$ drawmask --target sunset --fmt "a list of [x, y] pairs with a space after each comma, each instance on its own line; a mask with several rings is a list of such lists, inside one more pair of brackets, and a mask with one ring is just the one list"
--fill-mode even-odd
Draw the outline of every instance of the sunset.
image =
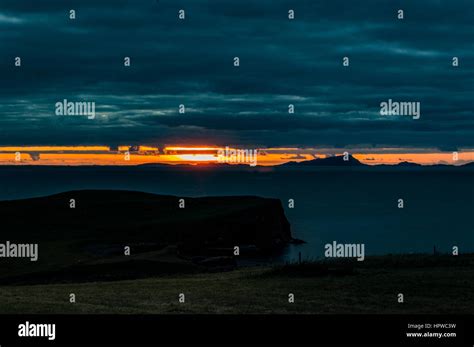
[[[138, 146], [119, 146], [114, 149], [104, 146], [82, 146], [78, 147], [70, 146], [26, 146], [24, 147], [0, 147], [0, 165], [115, 165], [119, 166], [149, 164], [186, 164], [193, 165], [205, 163], [223, 164], [243, 164], [219, 159], [218, 152], [223, 147], [202, 146], [198, 147], [181, 147], [171, 146], [161, 149], [156, 147]], [[404, 162], [410, 162], [425, 165], [462, 165], [474, 161], [474, 151], [464, 151], [451, 153], [435, 152], [411, 152], [406, 150], [390, 148], [392, 149], [380, 149], [376, 152], [352, 153], [355, 158], [367, 165], [394, 165]], [[279, 165], [293, 161], [298, 162], [339, 155], [343, 155], [346, 150], [322, 149], [274, 148], [257, 149], [257, 165], [262, 166], [270, 166]]]

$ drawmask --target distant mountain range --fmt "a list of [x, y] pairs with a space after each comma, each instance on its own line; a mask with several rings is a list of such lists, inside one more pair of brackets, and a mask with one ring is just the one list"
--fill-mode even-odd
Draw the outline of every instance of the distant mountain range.
[[345, 161], [343, 156], [336, 156], [324, 158], [319, 158], [307, 161], [297, 162], [288, 162], [279, 166], [369, 166], [362, 163], [351, 155], [349, 155]]
[[[290, 162], [279, 165], [279, 167], [408, 167], [406, 168], [413, 167], [455, 167], [454, 165], [444, 164], [427, 165], [423, 165], [416, 163], [404, 161], [397, 164], [390, 165], [384, 164], [372, 165], [368, 165], [361, 162], [350, 154], [345, 161], [344, 156], [335, 156], [324, 158], [318, 158], [311, 160], [299, 162]], [[474, 161], [466, 164], [458, 166], [456, 167], [474, 167]]]

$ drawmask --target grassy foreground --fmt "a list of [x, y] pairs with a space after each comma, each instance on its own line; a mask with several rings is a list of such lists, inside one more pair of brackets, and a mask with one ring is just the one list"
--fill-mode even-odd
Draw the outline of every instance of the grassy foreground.
[[[229, 272], [197, 274], [111, 282], [15, 286], [0, 286], [0, 313], [105, 313], [134, 314], [193, 313], [197, 314], [282, 313], [474, 313], [474, 279], [473, 254], [455, 257], [413, 256], [368, 258], [364, 263], [351, 268], [349, 273], [318, 273], [319, 264], [290, 265], [281, 267], [264, 268], [260, 267], [241, 269]], [[69, 303], [69, 293], [76, 294], [76, 304]], [[178, 293], [185, 293], [185, 303], [178, 303]], [[288, 303], [288, 293], [296, 295], [294, 304]], [[397, 300], [397, 293], [403, 293], [405, 302], [400, 304]]]

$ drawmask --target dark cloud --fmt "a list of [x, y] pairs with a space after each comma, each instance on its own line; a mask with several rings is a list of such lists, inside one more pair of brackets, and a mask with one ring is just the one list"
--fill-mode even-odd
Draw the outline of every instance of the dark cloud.
[[[0, 10], [0, 115], [0, 145], [45, 144], [149, 144], [178, 143], [253, 144], [261, 146], [358, 146], [375, 145], [450, 148], [474, 148], [473, 106], [474, 76], [474, 4], [471, 0], [445, 1], [421, 0], [414, 2], [381, 0], [335, 1], [232, 0], [224, 1], [185, 0], [101, 1], [51, 1], [3, 0]], [[64, 99], [96, 102], [97, 117], [93, 120], [78, 117], [54, 116], [54, 104]], [[380, 101], [392, 100], [421, 102], [421, 119], [413, 120], [408, 117], [383, 117], [378, 114]], [[290, 22], [286, 15], [290, 8], [296, 11], [296, 19]], [[21, 55], [22, 68], [13, 67], [13, 58]], [[350, 68], [341, 67], [343, 56], [350, 56]], [[186, 21], [178, 21], [178, 9], [186, 10]], [[460, 67], [451, 67], [452, 56], [460, 57]], [[405, 10], [405, 20], [395, 19], [399, 8]], [[131, 57], [132, 67], [123, 67], [124, 56]], [[69, 9], [76, 9], [76, 20], [68, 20]], [[237, 55], [242, 66], [234, 68], [231, 61]], [[287, 111], [290, 103], [295, 105], [296, 113], [290, 116]], [[184, 104], [188, 111], [183, 115], [178, 113], [179, 104]]]

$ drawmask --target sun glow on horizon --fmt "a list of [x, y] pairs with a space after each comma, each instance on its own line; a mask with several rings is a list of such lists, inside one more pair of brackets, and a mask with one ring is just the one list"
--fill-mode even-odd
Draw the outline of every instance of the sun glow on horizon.
[[200, 151], [214, 150], [218, 151], [217, 150], [221, 149], [221, 147], [165, 147], [164, 150], [167, 151], [188, 151], [192, 150], [193, 151], [197, 151], [202, 150]]
[[180, 155], [176, 155], [176, 157], [183, 161], [206, 162], [217, 162], [217, 158], [215, 155], [209, 154], [178, 154]]
[[[147, 164], [205, 164], [209, 163], [218, 164], [223, 161], [218, 160], [219, 151], [226, 149], [223, 147], [203, 145], [197, 146], [166, 146], [161, 149], [153, 146], [85, 146], [8, 146], [0, 147], [0, 165], [114, 165], [121, 166]], [[437, 164], [458, 165], [469, 162], [474, 161], [474, 150], [460, 150], [457, 154], [459, 160], [454, 160], [454, 152], [436, 152], [431, 150], [423, 152], [419, 149], [391, 149], [379, 149], [373, 152], [367, 149], [362, 152], [355, 150], [350, 151], [355, 158], [367, 165], [389, 164], [397, 164], [404, 161], [426, 165]], [[335, 155], [342, 155], [345, 150], [324, 149], [272, 148], [254, 149], [248, 148], [249, 151], [257, 150], [257, 166], [270, 166], [282, 164], [291, 161], [300, 162]], [[230, 164], [239, 164], [239, 162], [226, 162]]]

